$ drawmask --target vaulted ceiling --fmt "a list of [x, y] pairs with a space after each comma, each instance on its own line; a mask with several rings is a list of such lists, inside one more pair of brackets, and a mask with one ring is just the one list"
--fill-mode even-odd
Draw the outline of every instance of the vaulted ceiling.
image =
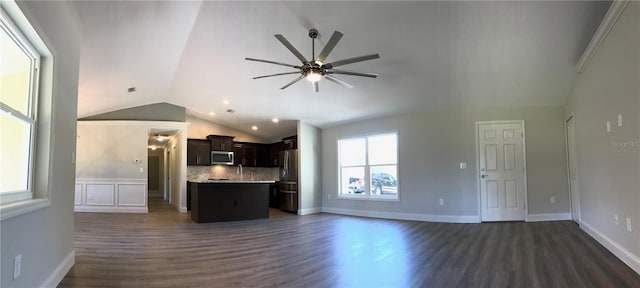
[[[80, 1], [75, 3], [81, 22], [83, 36], [80, 73], [78, 118], [115, 110], [159, 102], [167, 102], [185, 107], [190, 114], [268, 139], [290, 135], [295, 129], [295, 120], [301, 120], [321, 128], [348, 122], [402, 113], [447, 108], [564, 105], [576, 75], [575, 66], [611, 2], [576, 1], [446, 2], [351, 1], [347, 2], [322, 1], [243, 2], [205, 1], [178, 2]], [[335, 29], [345, 34], [326, 61], [332, 61], [379, 52], [380, 59], [343, 66], [349, 70], [378, 73], [377, 79], [348, 76], [340, 77], [356, 87], [349, 89], [324, 80], [319, 83], [320, 93], [313, 92], [311, 84], [303, 80], [284, 90], [279, 88], [298, 76], [292, 75], [253, 80], [253, 76], [294, 71], [286, 67], [246, 61], [245, 56], [299, 65], [298, 59], [274, 38], [274, 34], [282, 34], [307, 57], [311, 59], [311, 39], [307, 36], [310, 28], [318, 28], [320, 35], [316, 42], [316, 54], [321, 49]], [[277, 124], [270, 122], [274, 116], [282, 120]], [[136, 87], [136, 92], [128, 93], [128, 87]], [[257, 125], [259, 129], [252, 132], [251, 125]], [[226, 109], [234, 109], [236, 113], [226, 113]]]

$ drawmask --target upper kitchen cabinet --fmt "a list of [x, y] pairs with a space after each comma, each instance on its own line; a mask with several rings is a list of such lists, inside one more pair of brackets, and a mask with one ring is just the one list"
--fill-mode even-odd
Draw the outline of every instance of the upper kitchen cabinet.
[[283, 149], [283, 143], [282, 141], [280, 142], [274, 143], [269, 146], [270, 150], [269, 165], [267, 166], [274, 167], [279, 167], [280, 163], [279, 154]]
[[187, 139], [187, 165], [191, 165], [208, 166], [211, 164], [211, 144], [209, 140], [193, 139]]
[[282, 150], [295, 149], [297, 149], [297, 135], [296, 135], [285, 138], [283, 138]]
[[261, 144], [240, 142], [233, 142], [234, 161], [234, 165], [240, 164], [247, 167], [270, 167], [270, 154], [269, 145], [265, 144]]
[[234, 165], [242, 165], [248, 167], [254, 167], [256, 163], [256, 144], [253, 143], [235, 142], [234, 141], [232, 150], [234, 153]]
[[233, 136], [226, 136], [211, 135], [207, 136], [207, 138], [211, 143], [211, 150], [216, 151], [231, 151], [233, 148]]
[[254, 162], [256, 167], [270, 167], [270, 155], [270, 145], [266, 144], [257, 144], [256, 147], [255, 162]]

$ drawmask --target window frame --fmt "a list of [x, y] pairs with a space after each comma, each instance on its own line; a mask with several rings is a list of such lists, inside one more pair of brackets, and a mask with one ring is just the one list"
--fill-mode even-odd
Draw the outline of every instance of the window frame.
[[[336, 141], [337, 149], [337, 156], [338, 184], [337, 195], [338, 199], [358, 200], [379, 201], [384, 201], [399, 202], [400, 198], [399, 161], [399, 133], [396, 129], [392, 131], [385, 131], [338, 138]], [[396, 138], [396, 162], [393, 164], [377, 164], [373, 165], [369, 163], [369, 138], [377, 136], [387, 135], [388, 134], [393, 134]], [[371, 167], [382, 166], [388, 166], [391, 165], [395, 165], [396, 175], [396, 187], [397, 191], [395, 195], [375, 195], [371, 194]], [[340, 142], [355, 139], [364, 139], [365, 145], [364, 149], [365, 157], [365, 165], [349, 165], [343, 166], [341, 161]], [[365, 191], [361, 194], [355, 194], [343, 193], [342, 176], [342, 169], [351, 167], [364, 167], [364, 183]]]
[[[31, 71], [29, 86], [30, 103], [27, 115], [22, 115], [31, 119], [29, 124], [31, 129], [30, 134], [27, 191], [7, 191], [0, 194], [0, 221], [45, 208], [50, 206], [49, 191], [51, 179], [50, 174], [51, 170], [53, 130], [53, 96], [54, 92], [53, 69], [53, 56], [50, 50], [16, 2], [9, 0], [0, 2], [0, 18], [2, 28], [26, 55], [32, 59], [31, 68], [38, 68]], [[6, 104], [2, 110], [7, 111], [14, 110]], [[17, 117], [16, 119], [25, 120]]]

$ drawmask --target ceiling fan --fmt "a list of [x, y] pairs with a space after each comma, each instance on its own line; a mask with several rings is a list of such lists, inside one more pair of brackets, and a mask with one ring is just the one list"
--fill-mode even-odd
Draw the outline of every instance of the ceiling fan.
[[300, 74], [300, 76], [282, 87], [283, 90], [304, 78], [313, 83], [313, 88], [315, 92], [319, 92], [318, 81], [323, 78], [349, 88], [353, 88], [352, 85], [334, 76], [334, 74], [339, 74], [375, 78], [379, 75], [371, 73], [364, 73], [335, 69], [333, 67], [380, 58], [378, 54], [373, 54], [345, 59], [328, 63], [324, 63], [326, 59], [343, 35], [342, 33], [335, 31], [325, 46], [315, 59], [313, 59], [315, 54], [315, 40], [319, 34], [318, 30], [314, 29], [309, 29], [309, 36], [312, 40], [312, 60], [307, 60], [283, 35], [279, 34], [273, 35], [302, 62], [302, 65], [295, 65], [272, 61], [252, 58], [244, 58], [246, 60], [274, 64], [293, 68], [299, 71], [272, 74], [254, 77], [252, 79], [258, 79], [270, 77], [294, 74]]

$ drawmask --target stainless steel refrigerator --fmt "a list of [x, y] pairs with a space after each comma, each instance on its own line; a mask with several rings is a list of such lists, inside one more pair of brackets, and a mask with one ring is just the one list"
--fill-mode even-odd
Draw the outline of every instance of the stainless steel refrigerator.
[[278, 195], [278, 207], [282, 210], [297, 213], [298, 207], [298, 153], [297, 149], [290, 149], [279, 152], [279, 161], [280, 165], [279, 170]]

